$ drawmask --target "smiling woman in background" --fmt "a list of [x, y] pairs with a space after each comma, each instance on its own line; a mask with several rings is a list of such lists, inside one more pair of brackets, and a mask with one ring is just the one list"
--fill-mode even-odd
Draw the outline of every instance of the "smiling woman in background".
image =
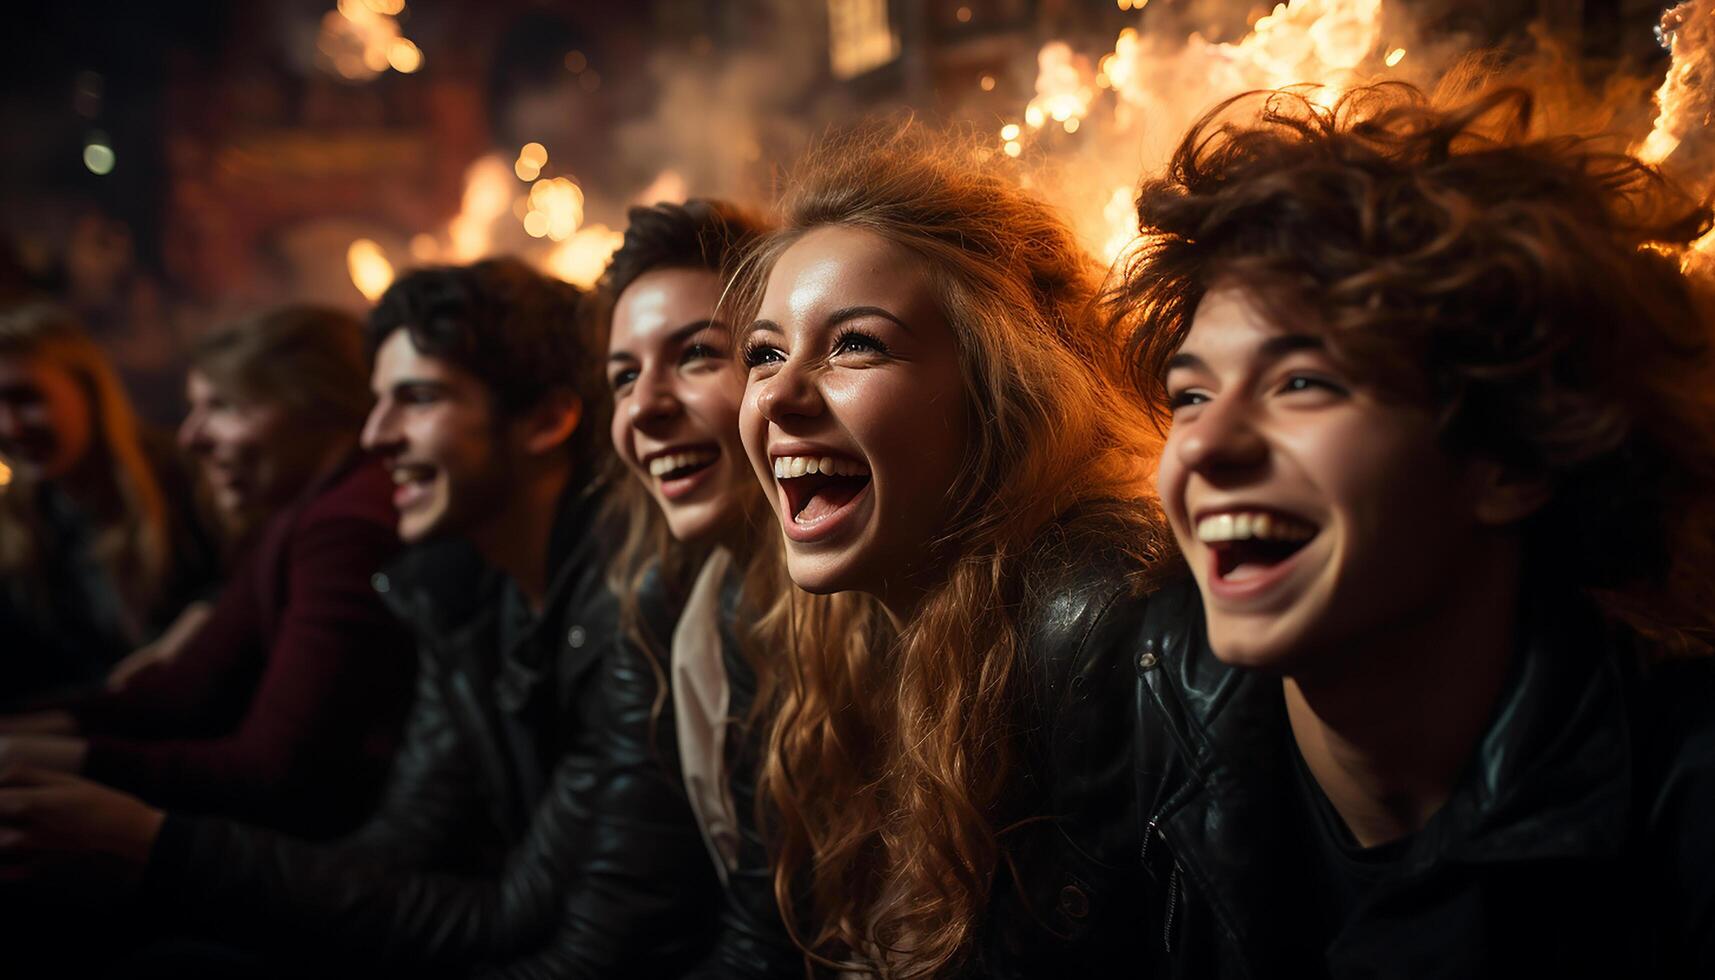
[[190, 484], [166, 440], [141, 427], [107, 359], [68, 313], [37, 303], [0, 312], [0, 454], [13, 470], [11, 484], [0, 489], [0, 688], [0, 707], [94, 686], [119, 658], [156, 637], [205, 586], [213, 571], [210, 550], [195, 519]]
[[0, 761], [83, 774], [163, 806], [237, 816], [313, 835], [335, 833], [363, 815], [387, 766], [408, 699], [413, 659], [408, 637], [371, 588], [370, 577], [398, 547], [391, 482], [379, 464], [361, 455], [356, 442], [371, 399], [358, 321], [335, 311], [291, 306], [215, 332], [193, 348], [189, 391], [192, 407], [179, 438], [201, 464], [223, 517], [234, 527], [262, 521], [210, 615], [173, 656], [147, 662], [115, 689], [46, 712], [1, 719]]

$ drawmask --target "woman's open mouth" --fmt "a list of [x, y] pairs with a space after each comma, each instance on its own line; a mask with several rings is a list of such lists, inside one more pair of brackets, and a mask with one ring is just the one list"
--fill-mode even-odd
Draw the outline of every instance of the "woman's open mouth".
[[1319, 532], [1319, 528], [1302, 518], [1273, 511], [1238, 510], [1204, 515], [1196, 521], [1196, 537], [1211, 553], [1210, 586], [1228, 597], [1251, 595], [1265, 590], [1285, 575], [1294, 558]]
[[833, 456], [777, 456], [772, 459], [774, 475], [782, 490], [782, 501], [788, 521], [785, 531], [792, 540], [803, 542], [821, 539], [835, 532], [869, 490], [872, 476], [867, 467], [857, 461]]
[[646, 464], [649, 475], [657, 481], [663, 496], [669, 500], [675, 500], [695, 491], [720, 457], [719, 448], [712, 445], [689, 447], [659, 454], [647, 459]]

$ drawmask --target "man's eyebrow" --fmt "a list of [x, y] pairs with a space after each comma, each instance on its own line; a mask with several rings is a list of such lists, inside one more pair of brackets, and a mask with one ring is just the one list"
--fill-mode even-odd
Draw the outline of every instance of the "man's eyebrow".
[[395, 392], [411, 388], [423, 388], [439, 390], [447, 389], [449, 385], [443, 380], [431, 378], [412, 377], [395, 380], [388, 385], [388, 389]]
[[868, 316], [874, 316], [890, 321], [908, 332], [912, 331], [910, 326], [889, 311], [873, 305], [862, 305], [842, 308], [835, 311], [827, 317], [825, 322], [827, 326], [835, 326], [850, 320]]
[[1163, 367], [1157, 380], [1165, 388], [1167, 379], [1173, 371], [1182, 369], [1193, 370], [1207, 370], [1207, 364], [1195, 354], [1180, 352], [1173, 355]]
[[[1269, 338], [1257, 346], [1257, 358], [1265, 362], [1273, 362], [1297, 351], [1308, 350], [1321, 351], [1327, 348], [1322, 337], [1313, 334], [1295, 333], [1277, 335]], [[1162, 372], [1162, 381], [1173, 371], [1179, 369], [1208, 370], [1208, 365], [1197, 355], [1181, 351], [1172, 356], [1166, 363]]]
[[1301, 333], [1291, 333], [1272, 336], [1259, 345], [1258, 352], [1261, 357], [1270, 361], [1282, 358], [1289, 354], [1303, 350], [1326, 350], [1326, 343], [1320, 335]]

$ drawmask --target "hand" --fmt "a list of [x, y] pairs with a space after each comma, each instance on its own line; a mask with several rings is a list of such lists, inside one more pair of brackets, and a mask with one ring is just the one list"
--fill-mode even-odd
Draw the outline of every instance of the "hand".
[[131, 796], [76, 776], [38, 770], [14, 769], [0, 772], [0, 879], [38, 883], [87, 897], [91, 891], [106, 894], [133, 887], [139, 882], [165, 815]]
[[11, 768], [28, 768], [70, 773], [81, 772], [87, 754], [88, 742], [80, 737], [56, 735], [0, 735], [0, 770]]
[[120, 691], [139, 673], [154, 665], [172, 662], [208, 620], [212, 612], [213, 604], [204, 600], [188, 604], [170, 626], [153, 642], [138, 649], [118, 663], [110, 672], [106, 680], [106, 686], [109, 691]]

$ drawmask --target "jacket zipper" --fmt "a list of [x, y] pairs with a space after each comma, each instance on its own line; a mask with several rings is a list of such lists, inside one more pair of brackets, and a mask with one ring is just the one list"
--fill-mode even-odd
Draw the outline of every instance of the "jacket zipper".
[[1164, 950], [1168, 953], [1173, 952], [1172, 941], [1172, 930], [1175, 917], [1179, 887], [1180, 868], [1175, 860], [1170, 876], [1166, 913], [1164, 917], [1162, 936]]

